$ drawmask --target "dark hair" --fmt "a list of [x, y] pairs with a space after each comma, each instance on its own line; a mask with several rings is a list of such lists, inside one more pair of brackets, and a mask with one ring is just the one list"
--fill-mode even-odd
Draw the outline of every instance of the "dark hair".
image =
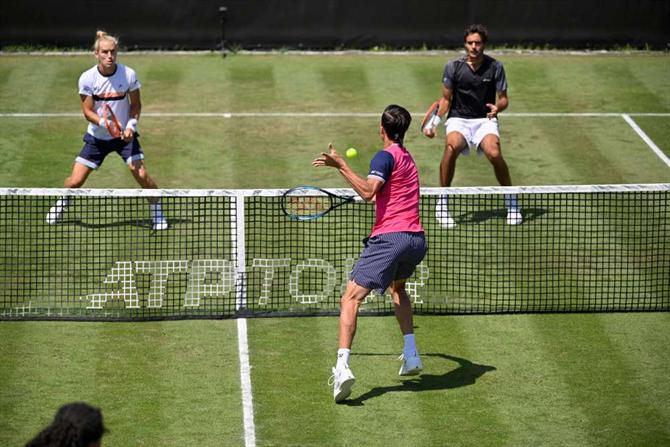
[[94, 443], [98, 442], [106, 431], [103, 422], [102, 412], [97, 408], [85, 403], [81, 402], [68, 404], [61, 406], [57, 412], [51, 424], [43, 430], [32, 440], [27, 443], [25, 447], [87, 447]]
[[411, 115], [406, 109], [398, 105], [388, 105], [382, 114], [381, 123], [383, 128], [389, 138], [401, 146], [403, 145], [403, 141], [405, 134], [411, 123]]
[[464, 36], [464, 42], [469, 35], [476, 33], [480, 35], [483, 43], [486, 43], [488, 39], [488, 30], [484, 25], [480, 24], [471, 24], [465, 29]]

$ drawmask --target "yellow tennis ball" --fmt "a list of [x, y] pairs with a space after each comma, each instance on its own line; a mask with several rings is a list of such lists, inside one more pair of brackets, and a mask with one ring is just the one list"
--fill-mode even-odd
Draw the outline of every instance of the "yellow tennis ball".
[[346, 150], [345, 154], [347, 158], [351, 159], [357, 156], [358, 153], [356, 149], [352, 147], [351, 147]]

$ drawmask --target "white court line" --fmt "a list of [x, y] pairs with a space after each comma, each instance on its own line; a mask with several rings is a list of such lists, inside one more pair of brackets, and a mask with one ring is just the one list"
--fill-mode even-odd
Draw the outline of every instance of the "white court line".
[[633, 129], [659, 158], [670, 168], [670, 160], [660, 148], [647, 135], [635, 122], [630, 116], [630, 114], [622, 114], [623, 119], [630, 125]]
[[[295, 117], [318, 118], [356, 118], [377, 117], [381, 114], [373, 112], [279, 112], [142, 112], [143, 117], [178, 117], [201, 118], [234, 118], [257, 117], [284, 117], [291, 118]], [[609, 113], [587, 112], [583, 113], [541, 112], [507, 112], [500, 117], [609, 117], [634, 116], [670, 117], [670, 113]], [[2, 112], [0, 118], [43, 118], [82, 117], [82, 113], [66, 112], [25, 113], [21, 112], [14, 113], [10, 112]], [[424, 112], [412, 112], [418, 116]]]
[[237, 318], [238, 343], [240, 370], [240, 375], [242, 399], [245, 447], [255, 447], [256, 443], [254, 417], [252, 388], [251, 383], [250, 372], [249, 351], [247, 335], [247, 323], [245, 318]]

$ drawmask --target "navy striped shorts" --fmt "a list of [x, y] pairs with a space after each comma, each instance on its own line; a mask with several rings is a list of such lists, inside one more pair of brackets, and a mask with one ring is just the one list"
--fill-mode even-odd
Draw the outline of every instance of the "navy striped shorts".
[[89, 134], [85, 134], [83, 140], [85, 143], [75, 161], [95, 170], [101, 166], [105, 158], [112, 152], [117, 152], [128, 165], [133, 161], [144, 159], [144, 154], [137, 138], [133, 138], [130, 142], [126, 143], [120, 138], [109, 140], [104, 140], [98, 139]]
[[365, 246], [358, 261], [353, 268], [350, 278], [357, 284], [363, 287], [376, 290], [381, 294], [388, 288], [392, 281], [396, 280], [407, 279], [413, 274], [416, 267], [423, 259], [427, 251], [427, 246], [423, 232], [396, 232], [381, 234], [364, 240]]

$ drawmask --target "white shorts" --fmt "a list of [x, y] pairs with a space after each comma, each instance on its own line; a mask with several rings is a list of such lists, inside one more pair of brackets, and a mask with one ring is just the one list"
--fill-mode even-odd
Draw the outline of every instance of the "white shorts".
[[457, 118], [449, 118], [445, 123], [447, 135], [452, 132], [457, 132], [463, 135], [466, 142], [466, 146], [461, 153], [468, 156], [470, 149], [475, 150], [480, 156], [483, 152], [479, 145], [486, 135], [492, 134], [499, 137], [498, 122], [497, 118], [490, 119], [486, 118], [473, 119]]

